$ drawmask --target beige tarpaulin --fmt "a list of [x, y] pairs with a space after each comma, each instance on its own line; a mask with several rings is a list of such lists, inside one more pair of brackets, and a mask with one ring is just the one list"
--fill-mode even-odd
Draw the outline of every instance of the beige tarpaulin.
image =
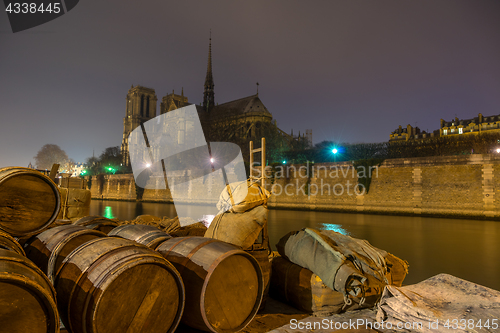
[[[349, 332], [379, 332], [383, 333], [404, 332], [434, 332], [461, 333], [466, 332], [473, 333], [500, 332], [500, 292], [447, 274], [440, 274], [416, 284], [403, 287], [386, 286], [384, 294], [377, 312], [371, 309], [367, 309], [337, 314], [326, 317], [308, 317], [298, 321], [293, 320], [288, 324], [268, 333], [328, 333], [336, 331]], [[475, 327], [462, 329], [464, 324]], [[435, 321], [439, 320], [439, 327], [435, 328]], [[444, 327], [449, 318], [449, 328]], [[429, 322], [432, 326], [429, 330]], [[457, 325], [453, 322], [455, 318]]]
[[[392, 323], [394, 328], [400, 323], [413, 326], [411, 330], [422, 332], [451, 332], [455, 333], [466, 332], [500, 332], [500, 292], [447, 274], [440, 274], [419, 283], [403, 287], [386, 286], [378, 307], [377, 320]], [[418, 323], [423, 324], [418, 329]]]

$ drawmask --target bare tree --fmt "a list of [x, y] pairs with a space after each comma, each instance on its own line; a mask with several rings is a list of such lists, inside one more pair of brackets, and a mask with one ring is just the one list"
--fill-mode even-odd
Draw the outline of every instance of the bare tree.
[[37, 154], [34, 158], [38, 169], [51, 169], [52, 165], [56, 163], [62, 166], [67, 164], [70, 160], [64, 150], [61, 149], [58, 145], [52, 144], [46, 144], [39, 150]]

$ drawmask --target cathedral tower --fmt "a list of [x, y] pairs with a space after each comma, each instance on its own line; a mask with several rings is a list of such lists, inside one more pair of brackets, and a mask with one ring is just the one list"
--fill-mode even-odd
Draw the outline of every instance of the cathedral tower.
[[126, 114], [124, 120], [124, 127], [121, 151], [123, 158], [123, 165], [130, 165], [128, 142], [128, 136], [132, 131], [143, 123], [155, 117], [156, 117], [157, 97], [154, 89], [144, 87], [137, 85], [139, 86], [132, 86], [127, 93], [126, 102]]
[[171, 94], [168, 94], [162, 98], [162, 102], [160, 104], [160, 114], [162, 114], [188, 105], [188, 98], [184, 96], [183, 89], [182, 87], [181, 95], [176, 95], [173, 90]]
[[211, 46], [211, 38], [210, 36], [209, 45], [209, 52], [208, 57], [207, 72], [204, 86], [204, 90], [203, 105], [204, 110], [208, 112], [212, 109], [215, 104], [214, 99], [214, 84], [212, 72]]

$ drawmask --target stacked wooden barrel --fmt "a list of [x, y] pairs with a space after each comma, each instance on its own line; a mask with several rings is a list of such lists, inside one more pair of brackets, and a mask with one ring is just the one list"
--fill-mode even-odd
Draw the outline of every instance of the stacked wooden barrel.
[[100, 216], [87, 216], [81, 218], [77, 220], [73, 223], [75, 225], [84, 226], [88, 228], [100, 231], [107, 234], [116, 227], [118, 226], [118, 223], [110, 219]]
[[14, 246], [15, 250], [0, 249], [0, 318], [3, 318], [0, 329], [2, 332], [59, 333], [59, 316], [56, 305], [54, 288], [50, 282], [40, 269], [31, 261], [18, 252], [20, 252], [18, 246]]
[[31, 238], [25, 245], [25, 250], [27, 255], [48, 277], [51, 282], [54, 282], [55, 275], [66, 256], [79, 246], [95, 238], [106, 237], [105, 234], [99, 231], [85, 228], [85, 227], [73, 225], [64, 225], [49, 229]]
[[156, 249], [157, 246], [168, 239], [172, 238], [169, 234], [164, 232], [153, 226], [145, 225], [122, 225], [112, 230], [108, 235], [111, 236], [116, 236], [131, 240], [144, 245], [152, 249]]
[[0, 318], [6, 319], [0, 321], [0, 331], [5, 332], [20, 332], [53, 333], [59, 332], [59, 316], [56, 304], [54, 288], [43, 272], [30, 260], [26, 257], [23, 249], [13, 236], [27, 238], [31, 235], [38, 233], [46, 228], [55, 220], [60, 209], [60, 195], [57, 187], [52, 180], [36, 170], [18, 167], [0, 168]]
[[9, 234], [5, 232], [0, 229], [0, 249], [3, 249], [12, 251], [17, 253], [25, 257], [25, 253], [22, 247], [16, 240], [16, 239]]
[[234, 245], [204, 237], [179, 237], [169, 239], [158, 246], [157, 250], [178, 269], [186, 286], [186, 300], [185, 311], [181, 321], [189, 326], [206, 331], [217, 332], [236, 332], [242, 329], [253, 319], [259, 308], [262, 299], [263, 289], [263, 283], [262, 272], [256, 259], [252, 256]]
[[[261, 304], [264, 290], [263, 274], [258, 261], [250, 254], [231, 244], [204, 237], [173, 237], [153, 226], [139, 225], [118, 226], [116, 222], [99, 216], [87, 216], [71, 224], [69, 220], [54, 222], [61, 206], [58, 188], [50, 179], [37, 171], [25, 168], [0, 168], [0, 318], [10, 318], [0, 321], [0, 331], [46, 333], [59, 332], [59, 315], [67, 328], [73, 333], [141, 332], [156, 333], [174, 332], [181, 320], [191, 327], [213, 332], [236, 332], [242, 329], [253, 319]], [[13, 236], [22, 237], [24, 246], [20, 245]]]
[[184, 306], [184, 285], [178, 272], [169, 262], [153, 250], [129, 240], [115, 237], [92, 239], [71, 252], [62, 263], [54, 282], [57, 293], [60, 313], [64, 324], [74, 333], [90, 333], [141, 332], [156, 333], [173, 332], [180, 321]]
[[6, 168], [0, 169], [0, 228], [14, 236], [25, 236], [39, 232], [49, 226], [56, 218], [59, 212], [61, 205], [60, 195], [57, 186], [50, 178], [35, 170], [27, 168], [17, 167]]
[[247, 250], [244, 251], [253, 256], [258, 262], [262, 272], [263, 278], [264, 288], [262, 301], [260, 306], [259, 311], [262, 311], [265, 307], [269, 293], [272, 268], [272, 265], [269, 259], [269, 252], [267, 248], [259, 248], [261, 249]]

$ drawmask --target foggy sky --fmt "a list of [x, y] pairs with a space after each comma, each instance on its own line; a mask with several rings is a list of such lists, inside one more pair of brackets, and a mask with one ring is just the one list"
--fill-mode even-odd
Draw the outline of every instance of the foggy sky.
[[224, 1], [82, 0], [72, 11], [53, 21], [13, 35], [5, 11], [0, 14], [0, 166], [26, 166], [45, 143], [57, 144], [75, 161], [82, 162], [94, 152], [97, 157], [105, 148], [121, 145], [126, 94], [131, 85], [141, 85], [155, 89], [159, 102], [166, 93], [184, 91], [190, 102], [200, 104], [207, 65], [209, 32], [211, 28], [215, 101], [221, 103], [255, 94], [259, 81], [259, 96], [284, 131], [298, 133], [312, 128], [314, 144], [328, 139], [352, 143], [388, 141], [390, 133], [400, 125], [410, 124], [431, 131], [439, 128], [439, 119], [474, 118], [479, 112], [486, 116], [500, 114], [500, 0], [470, 0], [272, 1]]

